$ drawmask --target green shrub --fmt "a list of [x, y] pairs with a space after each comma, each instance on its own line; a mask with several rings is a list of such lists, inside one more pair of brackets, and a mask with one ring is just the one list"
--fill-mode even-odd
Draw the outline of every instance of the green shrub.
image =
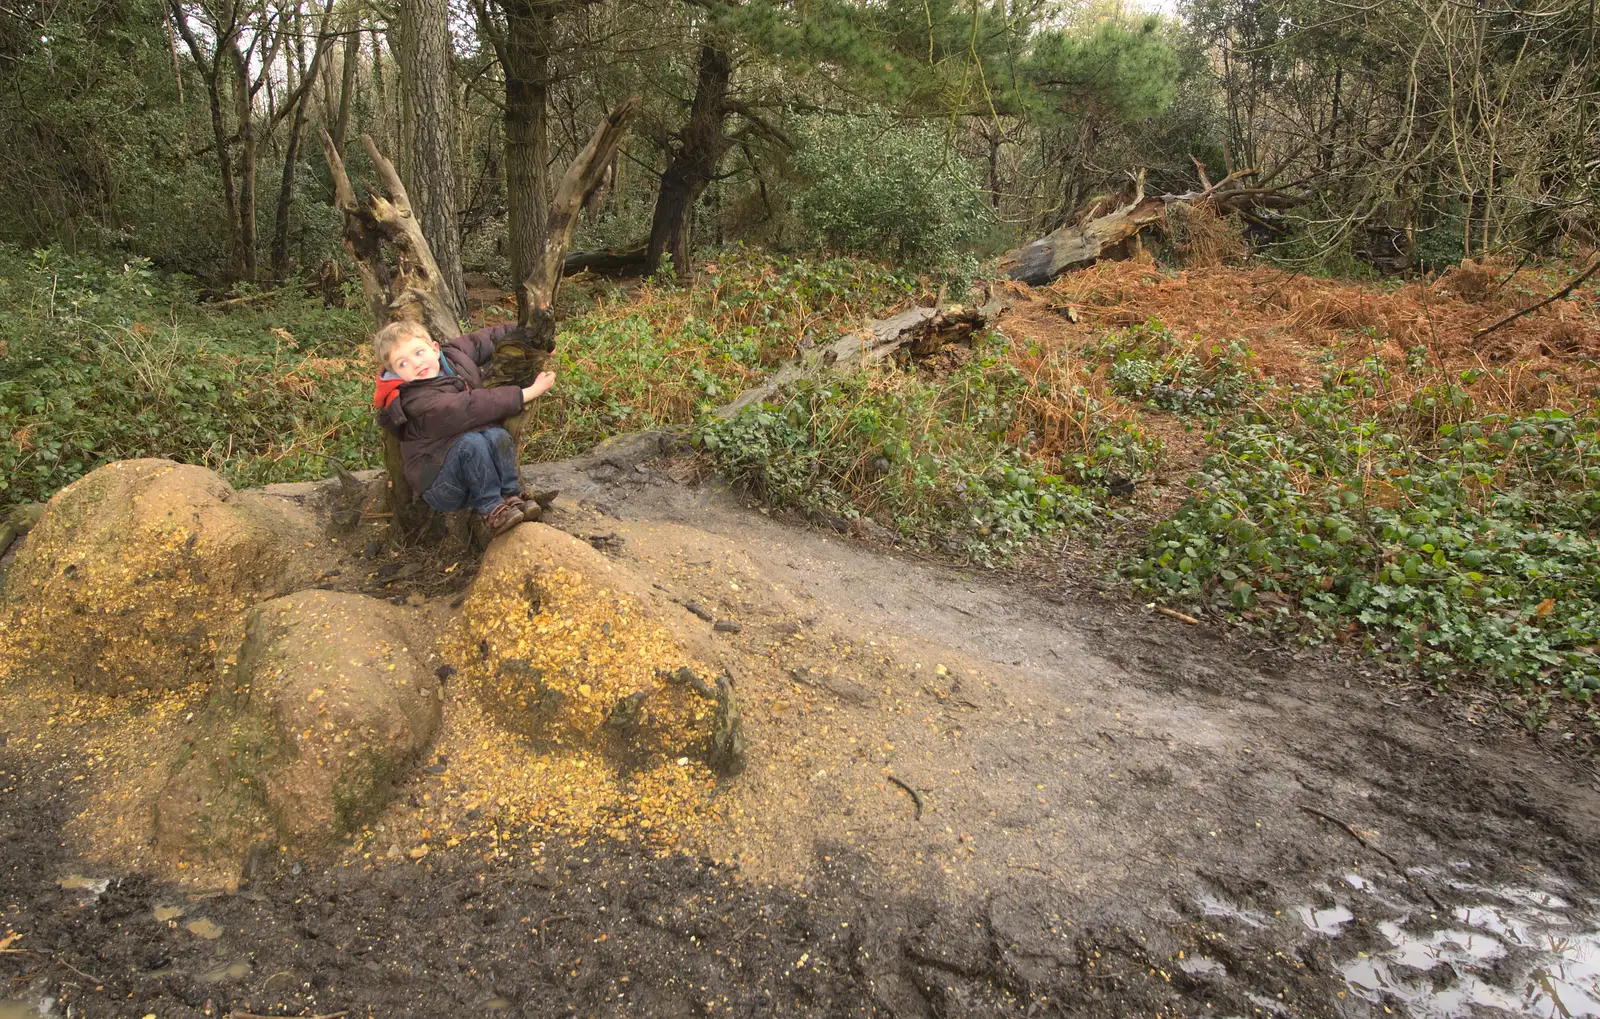
[[801, 148], [792, 165], [802, 184], [793, 204], [796, 221], [807, 240], [839, 250], [925, 268], [956, 262], [961, 245], [983, 233], [991, 214], [982, 200], [976, 171], [946, 144], [943, 134], [925, 127], [898, 127], [870, 118], [814, 118], [800, 131]]
[[1024, 454], [1010, 438], [1025, 381], [998, 343], [978, 349], [968, 363], [943, 378], [924, 379], [895, 369], [803, 381], [782, 390], [774, 400], [747, 408], [733, 421], [705, 420], [696, 433], [696, 443], [716, 459], [725, 474], [768, 503], [852, 518], [871, 517], [910, 540], [987, 561], [1019, 551], [1030, 541], [1086, 517], [1093, 509], [1077, 488]]
[[286, 296], [218, 311], [195, 305], [193, 288], [180, 277], [160, 277], [142, 260], [114, 263], [0, 246], [0, 482], [0, 504], [39, 500], [98, 466], [119, 459], [158, 456], [213, 467], [238, 486], [327, 476], [330, 455], [355, 468], [378, 461], [379, 439], [370, 413], [371, 375], [362, 345], [368, 331], [360, 311], [329, 310], [308, 299]]
[[1600, 687], [1600, 544], [1593, 529], [1600, 516], [1600, 424], [1591, 416], [1546, 409], [1521, 418], [1500, 414], [1434, 427], [1431, 422], [1442, 403], [1467, 411], [1471, 401], [1456, 387], [1424, 389], [1406, 405], [1376, 412], [1368, 401], [1387, 388], [1387, 373], [1371, 360], [1357, 370], [1330, 374], [1321, 390], [1292, 399], [1281, 414], [1252, 416], [1223, 428], [1216, 437], [1218, 451], [1191, 482], [1194, 491], [1172, 519], [1154, 530], [1148, 557], [1131, 571], [1138, 585], [1154, 593], [1278, 620], [1317, 640], [1336, 635], [1394, 655], [1439, 679], [1477, 673], [1536, 697], [1560, 692], [1587, 702]]

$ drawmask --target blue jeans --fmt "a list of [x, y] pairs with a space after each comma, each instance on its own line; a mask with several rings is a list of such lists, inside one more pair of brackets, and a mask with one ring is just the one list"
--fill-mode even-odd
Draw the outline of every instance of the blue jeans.
[[422, 497], [434, 509], [441, 512], [450, 512], [469, 507], [485, 516], [502, 502], [504, 495], [520, 493], [520, 481], [517, 469], [515, 442], [504, 428], [492, 427], [462, 435], [449, 449], [439, 475]]

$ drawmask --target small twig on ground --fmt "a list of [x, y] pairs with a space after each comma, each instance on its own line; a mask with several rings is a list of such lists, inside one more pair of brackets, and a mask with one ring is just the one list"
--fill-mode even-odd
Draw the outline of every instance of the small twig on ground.
[[59, 956], [55, 956], [53, 960], [83, 978], [90, 981], [98, 986], [102, 986], [107, 982], [77, 968]]
[[903, 789], [911, 796], [914, 804], [914, 820], [920, 821], [923, 810], [923, 801], [919, 792], [910, 785], [892, 774], [886, 774], [887, 780]]
[[1361, 845], [1380, 853], [1394, 865], [1399, 866], [1399, 862], [1383, 851], [1375, 848], [1359, 832], [1352, 824], [1313, 806], [1305, 805], [1299, 805], [1302, 811], [1336, 825], [1340, 827]]
[[541, 948], [545, 945], [544, 934], [546, 925], [555, 922], [569, 920], [575, 918], [569, 914], [554, 914], [539, 921], [537, 928], [539, 933]]
[[[229, 1013], [230, 1019], [294, 1019], [294, 1017], [256, 1014], [238, 1010], [235, 1010]], [[336, 1012], [306, 1017], [302, 1019], [341, 1019], [349, 1014], [347, 1009]]]
[[1567, 296], [1600, 270], [1600, 258], [1596, 258], [1594, 263], [1560, 290], [1546, 298], [1526, 308], [1522, 309], [1475, 333], [1474, 338], [1480, 338], [1520, 318]]
[[1194, 617], [1163, 606], [1157, 606], [1156, 611], [1161, 614], [1191, 625], [1199, 625], [1200, 621]]
[[[1362, 846], [1381, 856], [1393, 866], [1401, 877], [1409, 883], [1415, 883], [1402, 862], [1385, 850], [1371, 843], [1350, 823], [1316, 807], [1302, 804], [1299, 808], [1304, 812], [1333, 824], [1341, 828]], [[1423, 892], [1436, 908], [1442, 910], [1443, 906], [1430, 890], [1420, 885]]]

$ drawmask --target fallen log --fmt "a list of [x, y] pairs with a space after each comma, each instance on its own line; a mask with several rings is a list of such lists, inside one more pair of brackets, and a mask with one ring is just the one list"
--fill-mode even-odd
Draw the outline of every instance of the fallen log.
[[951, 343], [961, 342], [999, 317], [1005, 306], [998, 298], [981, 307], [954, 305], [912, 308], [886, 319], [872, 321], [861, 331], [846, 334], [829, 344], [804, 351], [761, 384], [746, 391], [714, 412], [720, 419], [731, 419], [748, 406], [768, 400], [784, 386], [814, 372], [825, 371], [846, 372], [876, 363], [903, 349], [915, 356], [926, 356]]
[[646, 260], [647, 246], [642, 244], [637, 246], [619, 250], [605, 250], [585, 252], [576, 252], [566, 255], [562, 270], [563, 276], [571, 276], [584, 271], [607, 274], [625, 274], [642, 272]]
[[1239, 170], [1212, 185], [1201, 167], [1202, 190], [1145, 197], [1141, 172], [1132, 201], [1103, 214], [1060, 228], [1001, 257], [1000, 269], [1012, 279], [1032, 285], [1043, 285], [1066, 271], [1087, 267], [1104, 258], [1126, 257], [1125, 249], [1145, 228], [1164, 225], [1169, 207], [1178, 204], [1209, 207], [1220, 214], [1256, 214], [1259, 209], [1283, 209], [1297, 202], [1295, 196], [1274, 189], [1245, 186], [1241, 181], [1257, 173], [1253, 170]]

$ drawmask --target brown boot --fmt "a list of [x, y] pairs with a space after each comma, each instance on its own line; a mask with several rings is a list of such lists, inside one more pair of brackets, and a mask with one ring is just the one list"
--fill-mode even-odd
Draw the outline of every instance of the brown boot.
[[540, 520], [544, 506], [537, 502], [529, 500], [518, 494], [505, 494], [502, 498], [506, 504], [516, 506], [523, 515], [523, 522], [536, 522]]
[[491, 541], [523, 521], [524, 515], [519, 505], [503, 502], [486, 515], [480, 518], [485, 530], [487, 540]]

